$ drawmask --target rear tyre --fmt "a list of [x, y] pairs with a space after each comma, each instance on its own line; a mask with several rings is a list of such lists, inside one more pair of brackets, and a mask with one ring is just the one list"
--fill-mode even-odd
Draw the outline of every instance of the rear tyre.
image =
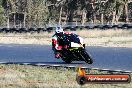
[[64, 49], [61, 56], [62, 59], [65, 63], [70, 64], [72, 62], [71, 57], [70, 53], [71, 55], [71, 53]]
[[62, 57], [62, 59], [65, 63], [69, 64], [73, 61], [71, 59], [64, 57]]

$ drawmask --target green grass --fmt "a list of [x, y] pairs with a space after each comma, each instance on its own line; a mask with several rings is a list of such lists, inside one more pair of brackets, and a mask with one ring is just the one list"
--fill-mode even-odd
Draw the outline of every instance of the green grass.
[[[65, 68], [51, 68], [39, 66], [24, 65], [12, 64], [4, 65], [6, 64], [0, 64], [0, 88], [132, 88], [132, 82], [129, 84], [86, 84], [82, 86], [78, 85], [76, 81], [76, 74], [77, 74], [76, 70]], [[107, 73], [105, 70], [105, 72], [94, 70], [90, 70], [90, 73], [97, 74], [105, 74]]]

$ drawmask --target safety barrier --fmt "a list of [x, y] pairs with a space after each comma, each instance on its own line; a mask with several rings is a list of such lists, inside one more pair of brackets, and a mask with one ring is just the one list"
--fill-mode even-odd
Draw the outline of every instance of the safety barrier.
[[[110, 29], [129, 29], [127, 30], [132, 29], [132, 24], [125, 24], [111, 25], [103, 25], [99, 24], [101, 25], [83, 25], [85, 26], [79, 25], [71, 25], [63, 26], [64, 30], [68, 30], [66, 29], [70, 30], [85, 29], [89, 29], [87, 30], [92, 29], [107, 30]], [[19, 33], [34, 32], [40, 33], [41, 32], [46, 32], [44, 31], [50, 32], [55, 29], [55, 26], [49, 26], [46, 28], [41, 27], [39, 28], [40, 27], [36, 28], [35, 27], [27, 28], [10, 28], [2, 27], [0, 28], [0, 32], [5, 32], [6, 33], [10, 32], [10, 33], [14, 32]]]
[[[30, 62], [25, 63], [27, 62], [0, 62], [0, 64], [13, 64], [26, 65], [39, 66], [44, 66], [50, 68], [60, 68], [58, 69], [63, 68], [69, 68], [75, 70], [81, 65], [76, 66], [68, 65], [52, 64], [44, 63]], [[104, 72], [113, 73], [131, 73], [132, 75], [132, 71], [118, 70], [107, 69], [95, 68], [91, 68], [86, 66], [82, 66], [80, 67], [90, 71], [91, 70], [104, 71]]]

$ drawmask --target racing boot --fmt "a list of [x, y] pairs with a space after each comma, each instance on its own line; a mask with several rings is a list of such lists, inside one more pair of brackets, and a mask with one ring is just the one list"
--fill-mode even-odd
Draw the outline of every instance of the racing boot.
[[55, 58], [59, 59], [60, 57], [60, 53], [56, 53], [55, 56]]

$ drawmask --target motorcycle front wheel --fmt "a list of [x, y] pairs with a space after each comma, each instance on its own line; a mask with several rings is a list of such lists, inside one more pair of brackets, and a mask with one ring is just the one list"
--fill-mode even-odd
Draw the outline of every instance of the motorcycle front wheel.
[[91, 64], [93, 63], [93, 60], [90, 56], [86, 51], [87, 50], [82, 50], [80, 54], [82, 58], [83, 58], [86, 63]]

